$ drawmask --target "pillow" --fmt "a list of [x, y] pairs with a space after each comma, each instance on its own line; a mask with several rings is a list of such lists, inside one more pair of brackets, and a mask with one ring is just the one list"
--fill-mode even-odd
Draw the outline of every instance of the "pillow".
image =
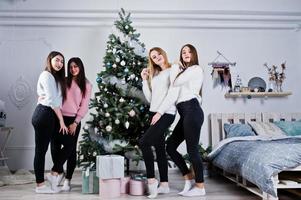
[[225, 123], [224, 125], [225, 135], [226, 133], [226, 138], [234, 137], [245, 136], [254, 136], [256, 135], [252, 129], [248, 124], [231, 124]]
[[256, 133], [257, 135], [261, 136], [265, 136], [269, 137], [274, 136], [284, 136], [286, 135], [279, 127], [274, 124], [270, 122], [248, 122], [249, 124]]
[[282, 130], [283, 130], [284, 133], [288, 136], [292, 136], [301, 135], [301, 121], [275, 121], [274, 124]]

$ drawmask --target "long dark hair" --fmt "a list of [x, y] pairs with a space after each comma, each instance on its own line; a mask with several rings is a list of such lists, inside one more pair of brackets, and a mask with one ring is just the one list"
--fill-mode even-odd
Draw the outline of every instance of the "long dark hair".
[[[179, 73], [176, 77], [176, 78], [180, 76], [187, 68], [192, 66], [195, 65], [199, 65], [197, 50], [196, 49], [193, 45], [189, 44], [186, 44], [181, 48], [180, 53], [180, 62], [181, 64], [184, 68], [184, 70]], [[189, 63], [184, 62], [183, 58], [182, 57], [182, 52], [185, 47], [188, 47], [190, 50], [192, 55], [191, 59]]]
[[[51, 51], [53, 52], [50, 52], [47, 58], [46, 63], [45, 71], [47, 71], [51, 73], [54, 77], [57, 84], [58, 87], [58, 83], [60, 84], [63, 101], [64, 102], [66, 98], [66, 89], [65, 72], [65, 59], [62, 53], [55, 51]], [[58, 55], [60, 55], [63, 59], [63, 67], [58, 71], [54, 70], [52, 65], [51, 62], [52, 59]]]
[[[197, 50], [196, 49], [193, 45], [189, 44], [185, 44], [181, 49], [180, 54], [180, 61], [185, 68], [195, 65], [199, 65]], [[190, 50], [192, 55], [191, 59], [189, 63], [185, 63], [182, 57], [182, 50], [186, 47], [188, 47]]]
[[68, 64], [68, 70], [67, 83], [67, 87], [70, 88], [72, 83], [73, 77], [73, 76], [70, 71], [71, 65], [72, 61], [73, 62], [78, 66], [79, 70], [79, 74], [75, 77], [75, 81], [79, 87], [82, 93], [82, 96], [85, 97], [86, 93], [86, 83], [87, 79], [86, 79], [84, 67], [83, 63], [81, 59], [77, 57], [72, 57], [74, 58], [69, 59]]
[[[184, 68], [184, 70], [179, 73], [176, 77], [175, 79], [181, 75], [187, 68], [192, 66], [195, 65], [199, 65], [197, 50], [196, 49], [193, 45], [189, 44], [186, 44], [181, 48], [180, 53], [180, 62], [181, 64]], [[182, 52], [185, 47], [188, 47], [189, 48], [192, 55], [189, 63], [184, 62], [182, 55]], [[199, 92], [199, 95], [202, 96], [202, 87]]]

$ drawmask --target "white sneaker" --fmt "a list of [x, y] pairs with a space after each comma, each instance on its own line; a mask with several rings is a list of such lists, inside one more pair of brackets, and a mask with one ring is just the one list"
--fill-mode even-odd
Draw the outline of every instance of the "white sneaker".
[[193, 181], [191, 180], [185, 180], [185, 184], [183, 190], [177, 194], [184, 196], [182, 195], [192, 189], [193, 185], [192, 186]]
[[158, 190], [158, 182], [156, 179], [153, 183], [149, 184], [146, 185], [148, 185], [148, 189], [149, 195], [147, 197], [152, 199], [157, 197], [158, 192], [157, 188]]
[[206, 195], [206, 193], [205, 188], [199, 188], [195, 186], [196, 187], [194, 187], [190, 190], [187, 192], [183, 194], [183, 196], [190, 197], [198, 196], [202, 196]]
[[64, 173], [60, 173], [62, 174], [58, 174], [58, 185], [57, 186], [61, 185], [61, 183], [64, 177]]
[[61, 183], [64, 177], [64, 176], [63, 172], [62, 174], [58, 174], [58, 176], [55, 176], [50, 173], [48, 173], [46, 174], [46, 178], [52, 185], [52, 182], [56, 182], [56, 185], [54, 186], [59, 186]]
[[60, 188], [58, 186], [61, 181], [63, 176], [62, 174], [57, 176], [50, 174], [52, 173], [47, 173], [46, 176], [46, 178], [51, 185], [51, 189], [57, 193], [60, 192]]
[[70, 184], [71, 186], [70, 182], [71, 181], [65, 180], [63, 185], [61, 189], [61, 191], [68, 192], [70, 192], [71, 188]]
[[158, 194], [166, 194], [170, 192], [170, 190], [169, 186], [159, 186], [157, 192], [158, 190]]
[[43, 194], [52, 194], [56, 192], [52, 190], [51, 187], [48, 186], [44, 184], [44, 185], [36, 187], [35, 190], [36, 193]]

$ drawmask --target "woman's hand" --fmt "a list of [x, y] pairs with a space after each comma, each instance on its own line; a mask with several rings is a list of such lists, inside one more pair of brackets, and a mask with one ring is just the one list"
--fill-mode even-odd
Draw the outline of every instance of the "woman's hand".
[[63, 120], [60, 120], [60, 128], [59, 132], [62, 132], [63, 135], [68, 134], [68, 129], [65, 124]]
[[77, 125], [74, 121], [74, 123], [70, 124], [68, 128], [69, 132], [69, 134], [74, 136], [75, 135], [76, 127], [77, 129]]
[[143, 80], [147, 80], [149, 75], [149, 70], [147, 68], [143, 68], [143, 70], [141, 72], [141, 77]]
[[46, 98], [43, 96], [39, 96], [38, 99], [38, 101], [40, 101]]
[[152, 118], [151, 125], [153, 125], [161, 118], [161, 114], [160, 113], [156, 113]]

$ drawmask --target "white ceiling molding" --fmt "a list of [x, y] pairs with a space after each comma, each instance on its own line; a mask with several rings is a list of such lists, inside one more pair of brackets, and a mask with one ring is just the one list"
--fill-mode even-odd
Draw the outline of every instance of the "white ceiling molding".
[[[212, 10], [193, 11], [187, 10], [166, 10], [156, 11], [132, 10], [131, 13], [132, 20], [136, 27], [181, 28], [204, 29], [269, 29], [292, 30], [299, 29], [301, 22], [301, 12], [262, 11]], [[0, 26], [67, 26], [74, 27], [113, 26], [113, 21], [118, 18], [117, 10], [18, 10], [14, 11], [8, 10], [2, 10], [0, 13]]]

